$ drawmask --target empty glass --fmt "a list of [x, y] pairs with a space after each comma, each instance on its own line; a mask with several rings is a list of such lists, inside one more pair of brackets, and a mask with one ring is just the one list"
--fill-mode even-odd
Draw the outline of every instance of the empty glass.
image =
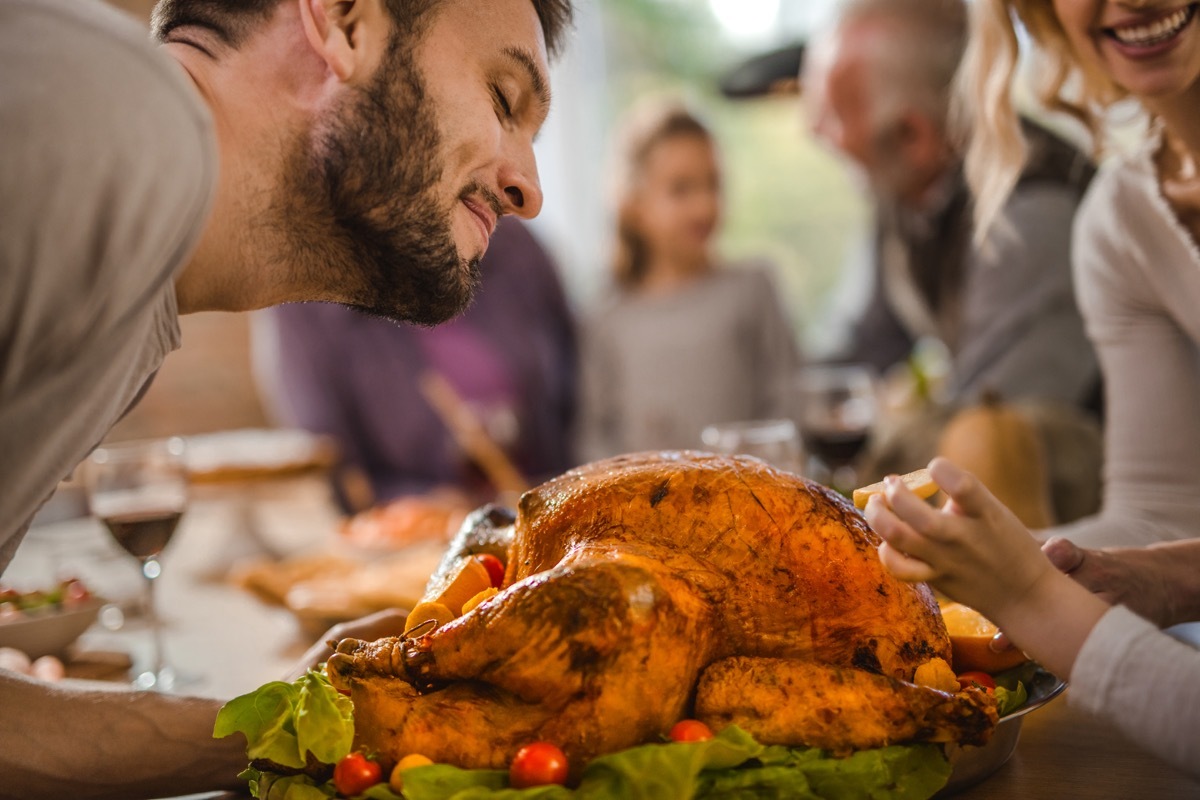
[[706, 448], [716, 453], [754, 456], [780, 469], [796, 472], [800, 470], [802, 452], [800, 436], [793, 421], [786, 419], [771, 419], [727, 422], [707, 426], [702, 432], [701, 439]]

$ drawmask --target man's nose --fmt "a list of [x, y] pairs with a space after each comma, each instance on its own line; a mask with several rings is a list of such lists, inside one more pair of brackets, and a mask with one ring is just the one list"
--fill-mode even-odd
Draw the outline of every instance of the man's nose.
[[532, 219], [539, 214], [543, 204], [543, 196], [534, 152], [531, 144], [520, 146], [519, 150], [506, 160], [499, 176], [507, 212], [525, 219]]

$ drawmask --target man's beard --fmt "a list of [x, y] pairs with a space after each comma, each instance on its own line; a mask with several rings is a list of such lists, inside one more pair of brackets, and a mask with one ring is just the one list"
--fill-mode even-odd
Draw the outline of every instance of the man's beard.
[[336, 300], [375, 315], [430, 326], [445, 321], [467, 308], [480, 281], [479, 258], [465, 260], [458, 255], [450, 223], [451, 210], [438, 201], [437, 190], [442, 173], [439, 136], [435, 116], [408, 47], [394, 42], [372, 83], [318, 121], [308, 136], [301, 136], [273, 207], [275, 224], [285, 237], [289, 264], [284, 268], [322, 298]]

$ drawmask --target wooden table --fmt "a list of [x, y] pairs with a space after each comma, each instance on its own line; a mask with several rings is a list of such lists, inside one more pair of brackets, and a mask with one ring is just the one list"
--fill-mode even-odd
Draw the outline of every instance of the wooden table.
[[[225, 699], [281, 677], [308, 643], [287, 611], [266, 606], [248, 594], [215, 578], [236, 559], [252, 553], [254, 547], [238, 538], [234, 529], [244, 522], [245, 504], [214, 501], [194, 504], [165, 557], [159, 599], [166, 626], [166, 648], [173, 662], [201, 679], [188, 692]], [[1125, 741], [1119, 732], [1071, 707], [1065, 695], [1025, 717], [1018, 746], [1010, 760], [987, 780], [956, 795], [965, 800], [1070, 800], [1077, 798], [1105, 800], [1170, 800], [1200, 797], [1200, 784]], [[84, 519], [33, 531], [6, 574], [6, 579], [47, 575], [64, 568], [98, 580], [100, 591], [136, 591], [140, 577], [132, 560], [121, 554], [96, 522]], [[302, 549], [329, 534], [338, 517], [319, 488], [300, 489], [299, 494], [254, 508], [273, 549]], [[147, 641], [145, 629], [132, 625], [115, 632], [98, 629], [86, 634], [82, 642], [95, 649], [129, 649], [137, 657]]]
[[[311, 642], [288, 611], [267, 605], [226, 581], [231, 568], [246, 561], [314, 549], [333, 540], [339, 516], [332, 503], [326, 484], [321, 478], [299, 478], [268, 486], [258, 483], [242, 494], [224, 494], [214, 489], [196, 493], [162, 559], [163, 571], [156, 588], [156, 603], [163, 622], [164, 649], [170, 663], [193, 678], [180, 692], [226, 700], [284, 676]], [[80, 638], [79, 648], [86, 652], [119, 651], [129, 653], [135, 665], [148, 662], [150, 635], [145, 620], [137, 617], [143, 582], [137, 562], [114, 543], [98, 521], [85, 517], [32, 528], [3, 578], [19, 586], [51, 585], [60, 574], [80, 577], [96, 592], [127, 612], [123, 625], [117, 613], [111, 630], [98, 623]]]
[[1068, 694], [1025, 716], [1016, 750], [1010, 760], [987, 780], [955, 796], [964, 800], [1065, 800], [1079, 798], [1102, 800], [1171, 800], [1200, 797], [1200, 784], [1128, 742], [1116, 729], [1070, 706]]

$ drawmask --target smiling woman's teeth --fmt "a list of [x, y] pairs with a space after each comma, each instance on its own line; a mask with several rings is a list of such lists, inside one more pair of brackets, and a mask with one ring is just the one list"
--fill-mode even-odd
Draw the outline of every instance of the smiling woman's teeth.
[[1113, 36], [1119, 41], [1125, 44], [1137, 46], [1146, 46], [1156, 44], [1169, 39], [1178, 33], [1190, 20], [1196, 7], [1192, 5], [1180, 9], [1169, 16], [1149, 24], [1112, 29]]

